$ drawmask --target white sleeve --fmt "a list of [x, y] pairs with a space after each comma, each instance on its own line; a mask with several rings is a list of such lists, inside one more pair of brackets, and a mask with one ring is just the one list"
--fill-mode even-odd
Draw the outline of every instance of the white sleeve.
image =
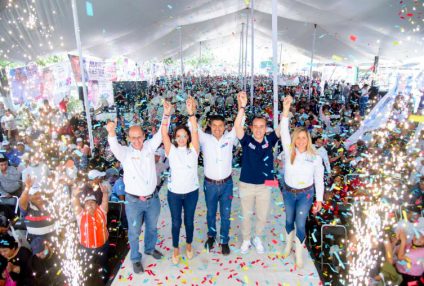
[[285, 152], [286, 158], [289, 158], [290, 157], [291, 149], [291, 139], [289, 129], [289, 118], [287, 117], [283, 117], [281, 121], [280, 131], [283, 148], [284, 152]]
[[316, 156], [317, 160], [315, 161], [314, 176], [314, 180], [316, 192], [316, 200], [321, 202], [323, 201], [324, 189], [324, 167], [322, 163], [322, 160], [320, 156]]
[[110, 147], [110, 149], [113, 154], [118, 161], [123, 162], [125, 158], [126, 152], [126, 148], [120, 144], [118, 143], [116, 135], [113, 137], [108, 136], [108, 140]]

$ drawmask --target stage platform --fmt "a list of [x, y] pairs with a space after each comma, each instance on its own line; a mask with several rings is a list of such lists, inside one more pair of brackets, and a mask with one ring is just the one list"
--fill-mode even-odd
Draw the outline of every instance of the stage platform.
[[[285, 244], [285, 233], [284, 229], [285, 221], [284, 203], [280, 191], [274, 187], [272, 191], [271, 208], [266, 228], [264, 233], [265, 253], [259, 254], [253, 246], [247, 254], [241, 254], [239, 249], [242, 243], [241, 224], [241, 210], [239, 192], [239, 169], [233, 170], [234, 188], [234, 195], [231, 218], [231, 238], [230, 242], [231, 254], [225, 257], [220, 254], [220, 246], [208, 252], [204, 249], [204, 244], [207, 239], [206, 206], [203, 190], [203, 169], [199, 169], [200, 186], [199, 199], [195, 216], [195, 229], [193, 245], [196, 255], [192, 260], [186, 260], [185, 233], [184, 225], [180, 234], [180, 253], [183, 257], [179, 265], [173, 265], [170, 259], [172, 253], [171, 218], [166, 196], [167, 190], [166, 183], [160, 192], [161, 206], [161, 212], [158, 224], [159, 239], [156, 247], [166, 256], [161, 260], [156, 260], [149, 256], [143, 255], [142, 262], [145, 272], [141, 274], [134, 274], [128, 253], [112, 283], [113, 286], [157, 285], [257, 285], [309, 286], [322, 284], [319, 275], [311, 258], [306, 248], [303, 250], [304, 264], [304, 269], [296, 269], [294, 262], [294, 253], [284, 259], [281, 254]], [[141, 233], [140, 251], [144, 253], [144, 226]], [[220, 218], [217, 214], [217, 230], [219, 234]]]

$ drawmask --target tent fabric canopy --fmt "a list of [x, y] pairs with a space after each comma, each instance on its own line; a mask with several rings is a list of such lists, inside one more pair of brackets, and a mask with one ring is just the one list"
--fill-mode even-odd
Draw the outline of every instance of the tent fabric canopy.
[[[181, 26], [184, 56], [197, 55], [193, 47], [204, 41], [210, 46], [235, 45], [238, 49], [242, 23], [246, 23], [247, 1], [239, 0], [164, 0], [150, 1], [128, 0], [113, 1], [109, 0], [90, 0], [94, 16], [87, 14], [86, 1], [77, 0], [83, 51], [85, 55], [106, 59], [118, 56], [126, 56], [140, 63], [153, 58], [159, 60], [177, 55], [180, 51], [179, 34]], [[396, 2], [382, 0], [366, 1], [334, 0], [330, 2], [326, 0], [278, 0], [278, 41], [285, 47], [310, 58], [311, 53], [314, 24], [318, 24], [315, 49], [315, 58], [322, 62], [336, 62], [348, 65], [357, 65], [364, 62], [371, 62], [377, 54], [383, 60], [405, 60], [419, 55], [423, 51], [421, 39], [423, 32], [417, 28], [421, 21], [419, 13], [424, 8], [417, 6], [415, 11], [409, 11], [415, 15], [407, 17], [407, 11], [399, 15], [404, 7]], [[76, 50], [76, 45], [73, 24], [71, 1], [65, 0], [39, 0], [35, 1], [15, 0], [12, 7], [6, 7], [0, 13], [0, 59], [25, 63], [63, 52], [72, 52]], [[255, 20], [255, 39], [271, 42], [271, 0], [256, 0], [254, 4]], [[7, 0], [1, 0], [0, 7], [4, 7]]]

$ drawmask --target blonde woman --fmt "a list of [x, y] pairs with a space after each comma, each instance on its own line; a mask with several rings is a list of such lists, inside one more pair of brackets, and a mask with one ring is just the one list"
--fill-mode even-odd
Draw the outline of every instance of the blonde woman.
[[291, 138], [289, 130], [289, 117], [290, 106], [293, 101], [292, 96], [288, 96], [284, 99], [281, 126], [281, 136], [285, 159], [285, 164], [284, 180], [282, 192], [283, 196], [286, 214], [286, 231], [287, 231], [286, 246], [283, 255], [288, 256], [291, 252], [293, 245], [293, 239], [295, 235], [296, 249], [296, 261], [297, 267], [302, 268], [303, 264], [302, 251], [304, 247], [306, 218], [314, 200], [314, 189], [316, 189], [316, 201], [314, 209], [314, 213], [320, 212], [322, 206], [324, 187], [324, 168], [321, 157], [315, 151], [312, 144], [311, 137], [308, 129], [304, 127], [297, 127], [294, 131]]

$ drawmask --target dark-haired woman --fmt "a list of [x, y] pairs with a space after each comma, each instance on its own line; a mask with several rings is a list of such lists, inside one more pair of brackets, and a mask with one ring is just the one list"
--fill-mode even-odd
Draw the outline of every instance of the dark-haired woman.
[[19, 247], [18, 244], [13, 237], [6, 233], [1, 237], [0, 242], [0, 254], [7, 260], [5, 269], [2, 274], [3, 279], [10, 276], [13, 281], [17, 282], [17, 286], [26, 286], [35, 285], [34, 280], [31, 269], [29, 268], [27, 264], [30, 259], [32, 255], [31, 251], [24, 247]]
[[[175, 265], [179, 263], [179, 242], [180, 230], [182, 222], [181, 214], [184, 208], [184, 221], [186, 232], [187, 258], [190, 259], [195, 255], [192, 246], [194, 227], [194, 216], [199, 194], [199, 183], [197, 170], [198, 166], [199, 143], [198, 134], [198, 127], [195, 115], [196, 108], [194, 99], [190, 96], [186, 103], [188, 114], [192, 127], [193, 133], [191, 134], [189, 129], [185, 125], [181, 125], [176, 128], [173, 133], [173, 144], [169, 137], [166, 128], [161, 129], [166, 156], [168, 157], [170, 166], [170, 173], [168, 179], [168, 204], [170, 209], [172, 221], [172, 234], [174, 251], [173, 252], [172, 261]], [[172, 107], [169, 102], [164, 101], [164, 114], [163, 125], [167, 125]]]

